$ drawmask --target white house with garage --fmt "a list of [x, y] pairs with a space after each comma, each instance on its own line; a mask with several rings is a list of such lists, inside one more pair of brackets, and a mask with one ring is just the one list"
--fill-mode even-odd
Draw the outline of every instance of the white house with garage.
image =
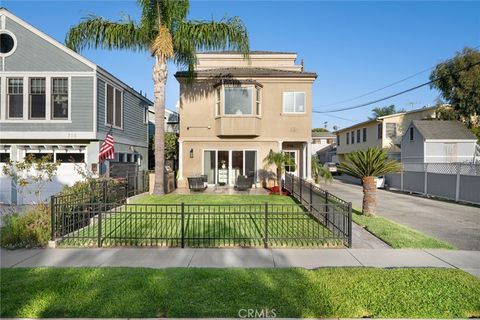
[[[0, 7], [0, 158], [2, 167], [9, 160], [20, 161], [29, 155], [36, 157], [50, 155], [51, 161], [62, 162], [54, 181], [46, 187], [45, 197], [62, 190], [64, 185], [70, 185], [81, 178], [74, 168], [79, 165], [95, 175], [108, 174], [120, 176], [127, 172], [146, 170], [148, 162], [148, 107], [154, 103], [125, 83], [108, 72], [37, 29], [5, 9]], [[33, 197], [26, 195], [21, 195], [13, 188], [9, 177], [2, 174], [0, 178], [0, 203], [29, 203]], [[98, 159], [99, 149], [110, 128], [114, 139], [115, 159], [100, 164]]]

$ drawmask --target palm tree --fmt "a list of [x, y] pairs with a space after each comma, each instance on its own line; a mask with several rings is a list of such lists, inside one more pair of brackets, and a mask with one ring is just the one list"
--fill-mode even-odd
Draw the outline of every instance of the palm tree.
[[165, 89], [167, 78], [167, 62], [171, 61], [180, 66], [187, 68], [191, 77], [196, 63], [196, 50], [236, 50], [242, 52], [248, 58], [249, 46], [248, 35], [245, 26], [238, 17], [230, 18], [225, 18], [220, 21], [199, 21], [187, 20], [189, 5], [189, 0], [136, 0], [141, 9], [141, 17], [139, 22], [132, 21], [129, 17], [125, 17], [118, 21], [110, 21], [98, 16], [90, 15], [71, 28], [66, 37], [66, 45], [70, 48], [77, 51], [86, 48], [118, 49], [149, 52], [155, 59], [152, 75], [154, 84], [155, 130], [155, 179], [154, 194], [163, 194], [164, 144]]
[[266, 167], [269, 167], [273, 165], [276, 167], [276, 172], [277, 184], [279, 188], [279, 194], [282, 195], [281, 178], [285, 168], [285, 166], [295, 166], [295, 160], [290, 155], [283, 152], [282, 151], [278, 152], [274, 152], [271, 149], [267, 156], [263, 160]]
[[320, 161], [317, 156], [312, 156], [311, 158], [311, 162], [312, 176], [314, 177], [315, 183], [319, 184], [323, 177], [323, 179], [325, 183], [329, 183], [333, 181], [333, 177], [329, 169], [324, 166], [320, 163]]
[[373, 109], [372, 110], [372, 117], [369, 117], [369, 119], [375, 119], [379, 117], [390, 115], [398, 113], [405, 112], [405, 110], [403, 109], [397, 110], [395, 106], [396, 105], [388, 105], [390, 106], [381, 107], [377, 107]]
[[387, 152], [377, 147], [373, 148], [369, 148], [366, 150], [361, 150], [346, 154], [347, 161], [341, 163], [338, 167], [339, 171], [354, 177], [360, 178], [363, 186], [363, 197], [362, 210], [364, 215], [371, 216], [376, 215], [376, 187], [375, 178], [379, 176], [383, 176], [390, 173], [400, 172], [402, 169], [401, 164], [395, 160], [389, 159], [388, 158]]

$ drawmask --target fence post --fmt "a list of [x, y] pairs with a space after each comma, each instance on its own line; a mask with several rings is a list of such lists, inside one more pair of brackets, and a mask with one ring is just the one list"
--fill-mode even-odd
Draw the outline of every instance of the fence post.
[[303, 203], [302, 192], [303, 187], [302, 178], [299, 177], [299, 187], [300, 187], [299, 189], [300, 203]]
[[309, 205], [310, 213], [313, 213], [313, 199], [312, 184], [313, 183], [309, 182]]
[[456, 168], [456, 186], [455, 201], [459, 202], [460, 188], [460, 178], [461, 164], [459, 163], [457, 163]]
[[185, 244], [184, 242], [185, 238], [184, 225], [184, 213], [185, 215], [184, 208], [184, 204], [182, 201], [181, 206], [181, 248], [184, 248]]
[[265, 234], [264, 241], [264, 247], [267, 248], [268, 248], [268, 203], [265, 203], [264, 206], [264, 213], [265, 213], [264, 217], [265, 231], [264, 229]]
[[325, 192], [325, 220], [326, 218], [325, 224], [327, 227], [328, 229], [329, 227], [329, 225], [328, 224], [330, 220], [329, 217], [329, 208], [328, 204], [329, 198], [329, 193], [327, 189]]
[[352, 246], [352, 202], [349, 202], [348, 205], [348, 247], [351, 248]]
[[99, 210], [98, 215], [98, 226], [97, 237], [98, 237], [97, 241], [98, 243], [98, 247], [102, 247], [102, 217], [103, 213], [102, 211], [106, 212], [107, 210], [107, 189], [108, 183], [105, 179], [105, 181], [103, 181], [103, 187], [103, 210]]
[[428, 193], [428, 163], [425, 163], [424, 166], [424, 195], [427, 195]]
[[51, 241], [55, 241], [55, 237], [56, 237], [55, 233], [56, 223], [56, 219], [54, 206], [55, 200], [55, 196], [52, 195], [50, 201], [51, 219]]

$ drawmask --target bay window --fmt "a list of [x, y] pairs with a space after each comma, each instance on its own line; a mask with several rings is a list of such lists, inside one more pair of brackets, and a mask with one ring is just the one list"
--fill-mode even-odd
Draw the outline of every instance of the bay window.
[[45, 119], [46, 115], [46, 78], [29, 78], [29, 119]]
[[8, 81], [7, 99], [8, 103], [8, 118], [23, 118], [23, 78], [9, 78]]
[[252, 88], [232, 88], [226, 87], [224, 90], [224, 115], [252, 115], [253, 111], [252, 104], [253, 100], [252, 95]]
[[304, 113], [305, 111], [305, 93], [303, 92], [284, 92], [283, 95], [283, 112], [286, 113]]

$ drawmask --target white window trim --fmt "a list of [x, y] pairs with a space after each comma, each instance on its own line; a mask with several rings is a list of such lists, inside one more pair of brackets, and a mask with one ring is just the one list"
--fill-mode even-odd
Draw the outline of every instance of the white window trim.
[[[10, 35], [13, 39], [14, 43], [13, 47], [11, 51], [7, 53], [0, 53], [0, 58], [2, 58], [2, 59], [11, 55], [14, 53], [17, 47], [17, 39], [14, 33], [2, 27], [2, 29], [0, 29], [0, 34], [6, 34]], [[4, 63], [4, 60], [3, 61]]]
[[[306, 92], [304, 91], [284, 91], [282, 94], [282, 114], [289, 115], [299, 115], [306, 114], [307, 110], [307, 106], [306, 99], [307, 101]], [[304, 111], [302, 112], [292, 111], [294, 112], [289, 112], [285, 111], [285, 94], [287, 93], [293, 93], [294, 99], [294, 108], [295, 110], [295, 94], [298, 93], [303, 93], [304, 97]]]
[[[222, 114], [220, 115], [216, 115], [216, 117], [234, 117], [232, 118], [238, 117], [236, 118], [243, 117], [261, 117], [261, 109], [259, 115], [256, 114], [256, 90], [257, 86], [253, 85], [242, 85], [238, 87], [239, 86], [222, 85], [221, 94], [221, 110]], [[251, 99], [251, 105], [252, 109], [251, 110], [251, 114], [244, 114], [240, 115], [234, 114], [226, 114], [225, 111], [225, 88], [233, 88], [248, 89], [252, 90]], [[216, 109], [216, 105], [215, 103], [215, 107]]]
[[[28, 73], [22, 72], [5, 72], [0, 76], [1, 94], [0, 103], [2, 111], [0, 114], [0, 123], [57, 123], [59, 124], [72, 123], [71, 114], [72, 116], [72, 83], [71, 79], [73, 75], [69, 73], [63, 73], [32, 72]], [[46, 78], [46, 115], [45, 119], [30, 119], [30, 111], [29, 107], [30, 103], [29, 94], [30, 86], [29, 79], [32, 78]], [[68, 117], [56, 119], [52, 118], [51, 93], [51, 84], [52, 78], [68, 78]], [[23, 118], [9, 118], [8, 115], [8, 78], [23, 78]], [[83, 75], [92, 75], [92, 73], [80, 73]]]
[[[108, 127], [112, 126], [112, 128], [117, 128], [115, 129], [123, 130], [123, 124], [124, 102], [124, 90], [110, 83], [105, 82], [105, 89], [104, 94], [105, 98], [105, 102], [104, 111], [105, 109], [104, 120], [105, 126]], [[107, 121], [107, 113], [108, 109], [107, 102], [107, 86], [109, 85], [114, 89], [113, 93], [113, 122], [112, 124], [108, 124]], [[115, 91], [117, 90], [120, 91], [121, 95], [121, 126], [117, 126], [114, 124], [115, 122], [116, 110], [115, 106], [116, 102], [116, 95]]]

